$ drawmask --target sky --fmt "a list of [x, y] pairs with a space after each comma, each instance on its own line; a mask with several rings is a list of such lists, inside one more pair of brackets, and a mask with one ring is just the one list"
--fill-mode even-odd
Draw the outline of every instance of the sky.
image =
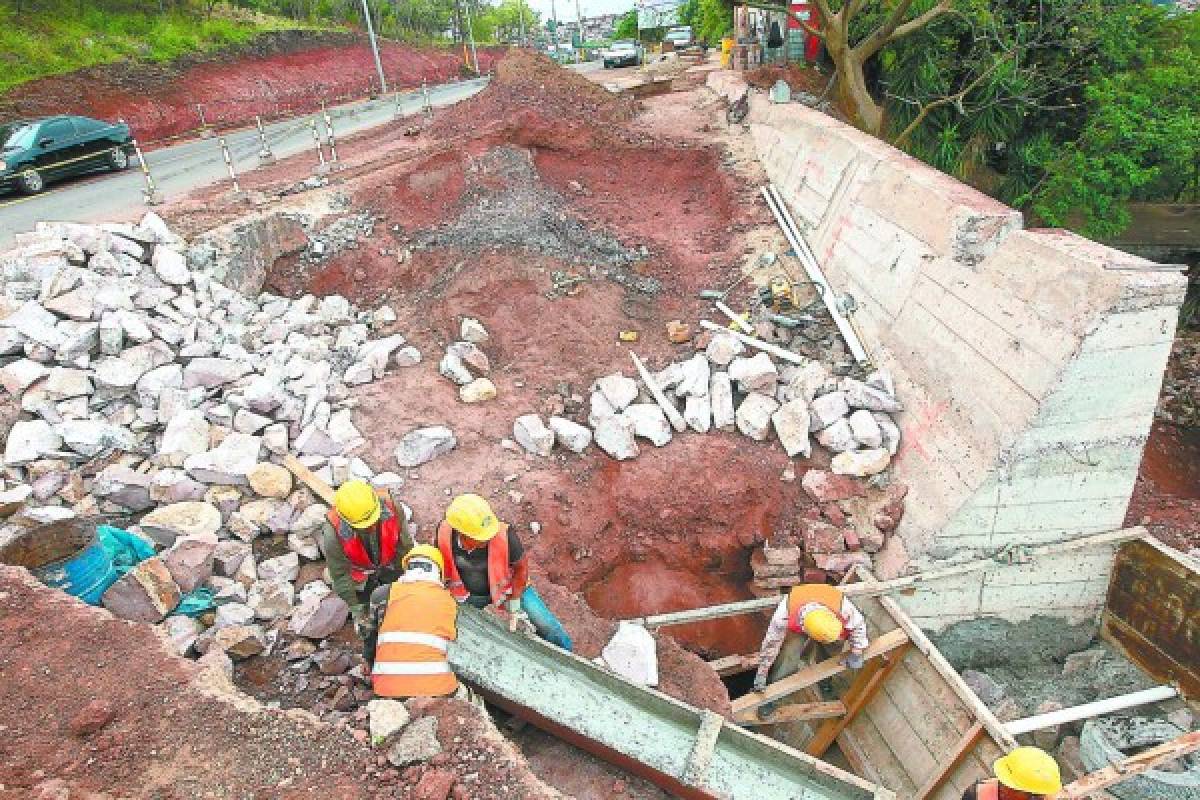
[[[583, 17], [612, 13], [623, 13], [634, 7], [634, 0], [578, 0], [580, 11]], [[575, 19], [575, 0], [554, 0], [560, 22]], [[551, 0], [528, 0], [530, 7], [542, 14], [542, 20], [551, 19]]]

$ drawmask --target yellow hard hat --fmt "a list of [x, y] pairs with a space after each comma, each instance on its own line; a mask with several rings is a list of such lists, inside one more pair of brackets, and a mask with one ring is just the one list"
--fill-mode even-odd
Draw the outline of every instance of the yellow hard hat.
[[375, 524], [381, 516], [381, 504], [374, 488], [365, 481], [356, 479], [344, 482], [335, 492], [335, 507], [339, 515], [355, 528], [367, 528]]
[[1007, 787], [1021, 791], [1041, 795], [1052, 795], [1061, 791], [1062, 785], [1059, 767], [1053, 758], [1041, 749], [1034, 747], [1019, 747], [995, 761], [993, 765], [994, 772], [1000, 783]]
[[404, 555], [401, 561], [401, 565], [403, 569], [407, 570], [409, 562], [414, 557], [421, 558], [425, 558], [433, 562], [438, 568], [440, 574], [444, 574], [444, 559], [439, 549], [433, 545], [427, 544], [417, 544]]
[[829, 609], [822, 607], [813, 610], [804, 615], [802, 623], [805, 633], [818, 642], [826, 644], [833, 643], [841, 637], [843, 630], [842, 621]]
[[448, 524], [457, 531], [475, 541], [486, 542], [493, 538], [499, 530], [499, 522], [486, 499], [476, 494], [463, 494], [454, 498], [447, 509], [445, 517]]

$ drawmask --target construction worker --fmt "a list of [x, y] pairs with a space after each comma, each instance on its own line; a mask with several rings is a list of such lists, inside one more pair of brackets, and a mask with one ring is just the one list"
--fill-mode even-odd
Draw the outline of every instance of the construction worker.
[[504, 607], [510, 615], [510, 628], [528, 622], [542, 638], [568, 650], [572, 647], [569, 636], [528, 581], [529, 561], [523, 545], [511, 527], [497, 519], [486, 499], [476, 494], [464, 494], [453, 498], [437, 531], [436, 544], [444, 559], [448, 589], [457, 600], [479, 608], [490, 606]]
[[[841, 662], [852, 670], [863, 667], [865, 652], [869, 644], [865, 618], [838, 587], [822, 583], [811, 583], [794, 586], [778, 606], [770, 622], [760, 650], [758, 667], [754, 681], [754, 691], [760, 691], [766, 687], [769, 672], [779, 656], [789, 633], [803, 635], [814, 641], [827, 659], [844, 651], [843, 642], [848, 642], [849, 648]], [[770, 713], [769, 703], [764, 712]]]
[[368, 601], [374, 589], [397, 579], [401, 573], [401, 557], [413, 547], [415, 529], [411, 510], [405, 504], [395, 502], [386, 491], [375, 489], [365, 481], [355, 479], [345, 482], [335, 492], [333, 509], [328, 512], [320, 539], [320, 547], [326, 559], [333, 590], [350, 606], [357, 634], [362, 638], [369, 634], [371, 625], [368, 609]]
[[975, 783], [963, 793], [962, 800], [1038, 800], [1055, 795], [1062, 790], [1060, 770], [1053, 757], [1037, 747], [1019, 747], [995, 761], [993, 767], [995, 778]]
[[400, 560], [405, 573], [392, 583], [376, 588], [370, 598], [374, 625], [364, 653], [372, 669], [372, 683], [375, 694], [382, 697], [399, 698], [448, 695], [457, 691], [458, 682], [447, 661], [448, 646], [456, 637], [457, 603], [443, 585], [443, 557], [437, 548], [427, 544], [418, 544]]

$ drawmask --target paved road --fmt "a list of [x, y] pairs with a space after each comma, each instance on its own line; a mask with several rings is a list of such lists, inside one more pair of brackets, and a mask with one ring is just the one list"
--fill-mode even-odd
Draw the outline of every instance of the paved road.
[[[32, 229], [35, 223], [42, 220], [84, 221], [113, 219], [124, 211], [143, 208], [143, 177], [135, 166], [121, 174], [104, 173], [68, 180], [51, 186], [45, 193], [29, 197], [0, 194], [0, 248], [8, 244], [15, 233]], [[209, 139], [189, 141], [147, 153], [146, 159], [156, 184], [168, 200], [197, 187], [229, 179], [216, 137]], [[368, 100], [331, 108], [336, 135], [341, 137], [392, 121], [395, 110], [394, 96]], [[308, 117], [272, 123], [267, 128], [268, 140], [275, 155], [280, 158], [314, 148]], [[250, 129], [225, 133], [238, 173], [255, 168], [260, 145], [256, 129]], [[487, 78], [429, 87], [431, 102], [436, 106], [450, 105], [476, 94], [487, 83]], [[415, 113], [423, 106], [419, 90], [400, 97], [401, 114]]]

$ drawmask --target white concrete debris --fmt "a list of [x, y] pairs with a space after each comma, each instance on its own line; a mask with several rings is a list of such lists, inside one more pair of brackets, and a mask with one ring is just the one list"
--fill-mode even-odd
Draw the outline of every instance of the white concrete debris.
[[663, 410], [656, 403], [636, 403], [630, 405], [623, 411], [621, 416], [632, 425], [634, 435], [648, 440], [657, 447], [665, 446], [672, 440], [672, 428]]
[[621, 621], [615, 634], [602, 651], [601, 657], [606, 665], [614, 672], [633, 683], [644, 686], [657, 686], [659, 681], [656, 640], [643, 626], [627, 622]]
[[620, 373], [615, 373], [598, 379], [595, 387], [611, 408], [613, 413], [619, 413], [636, 400], [639, 392], [637, 382], [631, 378], [627, 377]]
[[887, 468], [891, 455], [886, 449], [879, 448], [840, 453], [833, 458], [831, 464], [831, 470], [836, 474], [860, 477], [865, 477], [877, 474]]
[[707, 396], [709, 392], [711, 371], [709, 359], [702, 353], [698, 353], [681, 365], [681, 378], [675, 389], [675, 393], [680, 397], [696, 397]]
[[764, 441], [767, 437], [770, 429], [771, 417], [779, 407], [779, 403], [774, 397], [756, 392], [749, 393], [739, 406], [735, 415], [735, 419], [738, 430], [747, 436], [758, 441]]
[[[707, 433], [713, 425], [712, 400], [710, 393], [706, 392], [703, 396], [688, 396], [685, 402], [683, 417], [690, 429], [699, 433]], [[710, 377], [710, 392], [712, 382]]]
[[466, 342], [474, 344], [480, 344], [487, 341], [490, 337], [488, 332], [482, 323], [476, 319], [467, 317], [462, 320], [460, 327], [460, 339]]
[[366, 705], [369, 716], [369, 734], [372, 745], [378, 747], [383, 745], [395, 734], [402, 730], [409, 724], [411, 717], [405, 705], [402, 701], [380, 698], [374, 698]]
[[552, 416], [549, 420], [549, 427], [554, 433], [556, 442], [563, 447], [573, 452], [580, 453], [584, 451], [592, 441], [593, 433], [588, 428], [564, 417]]
[[810, 426], [810, 416], [808, 406], [804, 399], [798, 398], [783, 403], [771, 418], [777, 435], [788, 457], [800, 456], [806, 458], [811, 457]]
[[400, 467], [415, 467], [426, 463], [436, 457], [454, 449], [457, 443], [454, 433], [446, 426], [430, 426], [411, 431], [402, 438], [394, 454]]
[[883, 436], [881, 428], [870, 411], [858, 410], [849, 415], [847, 421], [854, 437], [861, 446], [869, 449], [880, 448], [883, 444]]
[[713, 426], [716, 430], [729, 431], [735, 427], [735, 411], [733, 397], [732, 380], [727, 372], [714, 372], [711, 377], [710, 384], [710, 395]]
[[478, 378], [465, 385], [460, 387], [459, 394], [461, 401], [468, 404], [479, 403], [494, 399], [497, 395], [497, 388], [490, 378]]
[[600, 420], [594, 430], [594, 441], [597, 446], [610, 456], [619, 461], [636, 458], [639, 452], [634, 436], [633, 428], [629, 421], [617, 416], [607, 416]]
[[736, 337], [727, 333], [717, 333], [710, 341], [705, 350], [705, 354], [712, 363], [718, 366], [727, 367], [734, 358], [745, 352], [745, 345]]
[[841, 453], [857, 449], [859, 444], [846, 418], [840, 418], [831, 425], [817, 432], [815, 436], [821, 445], [832, 452]]
[[555, 433], [545, 425], [540, 416], [536, 414], [528, 414], [520, 417], [515, 421], [513, 429], [513, 439], [528, 452], [540, 456], [549, 456], [555, 443]]
[[848, 377], [841, 380], [840, 387], [841, 391], [845, 393], [846, 399], [850, 407], [858, 409], [892, 413], [902, 411], [903, 407], [894, 397], [887, 393], [871, 386], [866, 383]]
[[840, 391], [835, 391], [817, 397], [810, 402], [811, 424], [811, 430], [815, 432], [825, 429], [849, 414], [849, 407], [845, 393]]
[[13, 424], [6, 441], [4, 460], [7, 465], [16, 466], [40, 459], [58, 450], [63, 445], [63, 439], [50, 424], [43, 420], [34, 419], [32, 420], [20, 420]]
[[778, 370], [767, 353], [761, 352], [750, 358], [738, 357], [731, 360], [728, 370], [730, 379], [737, 382], [740, 390], [745, 393], [756, 392], [773, 395], [778, 378]]

